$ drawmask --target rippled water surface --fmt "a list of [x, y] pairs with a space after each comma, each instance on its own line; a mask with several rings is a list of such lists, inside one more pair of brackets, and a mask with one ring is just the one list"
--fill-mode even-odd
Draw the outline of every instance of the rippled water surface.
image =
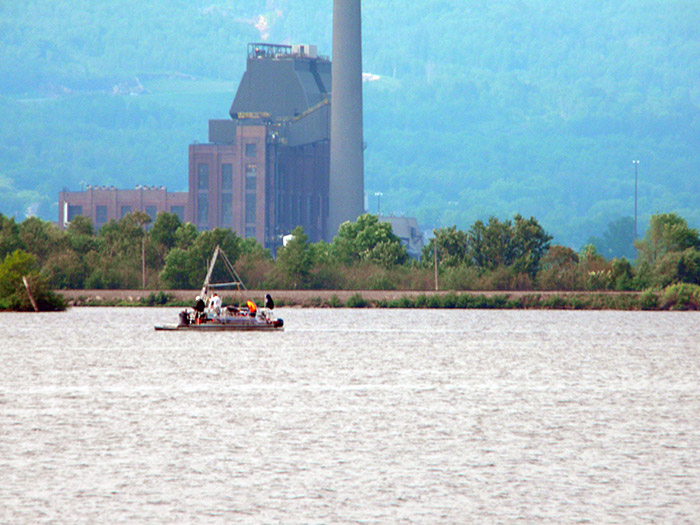
[[288, 329], [282, 333], [196, 333], [154, 332], [155, 323], [176, 322], [177, 309], [76, 308], [61, 314], [0, 314], [0, 523], [67, 522], [207, 523], [324, 522], [624, 522], [700, 522], [700, 315], [696, 313], [279, 309]]

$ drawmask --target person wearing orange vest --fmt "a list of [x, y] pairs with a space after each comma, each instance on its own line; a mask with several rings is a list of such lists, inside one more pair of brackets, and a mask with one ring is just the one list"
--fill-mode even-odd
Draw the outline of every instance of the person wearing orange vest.
[[249, 316], [254, 317], [256, 315], [257, 307], [255, 303], [251, 300], [248, 300], [247, 303], [246, 302], [249, 312]]

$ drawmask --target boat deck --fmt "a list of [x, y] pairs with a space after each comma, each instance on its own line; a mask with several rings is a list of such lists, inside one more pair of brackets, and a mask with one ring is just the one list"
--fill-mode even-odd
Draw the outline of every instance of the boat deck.
[[225, 331], [284, 331], [283, 326], [277, 326], [267, 323], [251, 323], [247, 324], [227, 323], [205, 323], [198, 325], [194, 324], [190, 325], [170, 324], [155, 325], [155, 330], [160, 331], [193, 331], [202, 332]]

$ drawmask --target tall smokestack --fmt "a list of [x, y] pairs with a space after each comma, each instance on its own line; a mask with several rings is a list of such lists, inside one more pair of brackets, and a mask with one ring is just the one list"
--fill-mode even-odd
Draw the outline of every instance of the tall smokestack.
[[346, 221], [353, 221], [364, 212], [363, 134], [362, 76], [361, 27], [361, 0], [334, 0], [333, 5], [332, 82], [329, 198], [328, 238], [329, 242], [336, 234], [339, 226]]

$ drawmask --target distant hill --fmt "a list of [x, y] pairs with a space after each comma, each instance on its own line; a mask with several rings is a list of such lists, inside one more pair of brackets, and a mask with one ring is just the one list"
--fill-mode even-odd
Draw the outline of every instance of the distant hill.
[[[366, 187], [369, 211], [376, 212], [376, 192], [382, 192], [381, 211], [417, 216], [425, 229], [455, 224], [464, 229], [479, 218], [534, 215], [558, 242], [578, 248], [591, 236], [600, 236], [610, 222], [634, 213], [634, 159], [639, 159], [639, 224], [645, 224], [652, 213], [676, 211], [697, 228], [700, 218], [700, 3], [691, 0], [570, 2], [522, 0], [486, 1], [429, 0], [409, 4], [364, 0], [363, 5], [363, 68], [379, 78], [365, 84]], [[225, 117], [244, 67], [246, 42], [315, 43], [322, 54], [331, 54], [332, 1], [253, 0], [248, 2], [55, 0], [48, 2], [30, 0], [0, 5], [0, 202], [0, 212], [22, 219], [28, 212], [56, 220], [57, 193], [63, 186], [76, 190], [83, 184], [106, 184], [129, 187], [142, 183], [186, 189], [188, 143], [207, 140], [207, 119]]]

